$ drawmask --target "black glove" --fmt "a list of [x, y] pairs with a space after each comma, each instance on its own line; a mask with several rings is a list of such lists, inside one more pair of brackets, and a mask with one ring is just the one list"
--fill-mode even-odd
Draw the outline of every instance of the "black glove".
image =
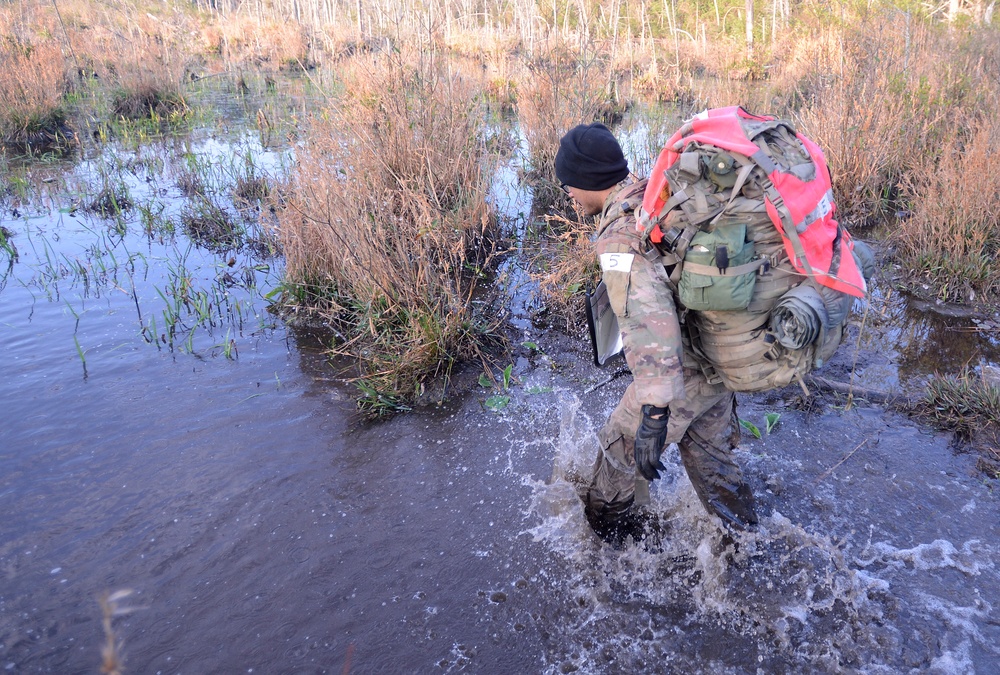
[[660, 460], [666, 441], [669, 412], [668, 407], [659, 407], [646, 404], [642, 406], [642, 420], [636, 433], [634, 448], [634, 455], [638, 471], [648, 480], [654, 480], [660, 478], [659, 471], [666, 470]]

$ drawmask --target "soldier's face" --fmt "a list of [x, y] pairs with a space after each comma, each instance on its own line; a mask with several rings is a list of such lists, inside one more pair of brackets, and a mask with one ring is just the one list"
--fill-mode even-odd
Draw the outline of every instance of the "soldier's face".
[[591, 216], [600, 213], [603, 209], [607, 191], [603, 191], [597, 192], [566, 186], [566, 191], [580, 206], [585, 215]]

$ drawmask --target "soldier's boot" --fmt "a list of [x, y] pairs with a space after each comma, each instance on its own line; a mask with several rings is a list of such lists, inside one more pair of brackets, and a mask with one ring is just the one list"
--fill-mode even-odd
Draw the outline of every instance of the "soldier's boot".
[[630, 535], [636, 537], [641, 530], [645, 517], [634, 507], [635, 495], [635, 465], [628, 462], [630, 449], [624, 437], [619, 436], [600, 451], [593, 467], [590, 484], [582, 495], [587, 519], [597, 535], [613, 545], [618, 546]]
[[743, 475], [730, 450], [718, 445], [706, 442], [689, 431], [679, 443], [680, 456], [690, 479], [701, 502], [708, 511], [717, 515], [728, 525], [742, 530], [758, 524], [753, 494], [743, 480]]

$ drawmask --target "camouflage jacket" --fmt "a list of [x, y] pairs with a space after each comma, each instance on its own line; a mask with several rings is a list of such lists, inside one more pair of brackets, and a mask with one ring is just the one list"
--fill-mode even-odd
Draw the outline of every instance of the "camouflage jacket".
[[608, 196], [597, 230], [596, 250], [612, 308], [617, 317], [622, 334], [626, 360], [633, 374], [638, 403], [665, 406], [673, 400], [684, 398], [684, 382], [682, 366], [682, 338], [675, 303], [665, 270], [657, 260], [651, 261], [645, 257], [640, 233], [636, 229], [633, 211], [641, 202], [646, 180], [620, 186]]

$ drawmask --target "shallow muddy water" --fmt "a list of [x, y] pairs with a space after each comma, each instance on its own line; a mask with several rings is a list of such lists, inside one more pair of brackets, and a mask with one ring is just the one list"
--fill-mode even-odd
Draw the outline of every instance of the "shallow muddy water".
[[[779, 425], [761, 441], [745, 434], [740, 457], [766, 514], [758, 531], [729, 541], [703, 512], [677, 463], [653, 490], [657, 532], [618, 551], [601, 543], [589, 531], [571, 483], [591, 462], [597, 430], [626, 384], [626, 377], [585, 393], [610, 374], [590, 366], [585, 344], [515, 318], [523, 339], [541, 348], [516, 354], [510, 405], [497, 414], [482, 406], [485, 390], [463, 389], [450, 402], [373, 425], [360, 424], [353, 413], [355, 389], [341, 382], [323, 354], [323, 334], [286, 326], [266, 312], [265, 294], [280, 280], [280, 260], [190, 246], [187, 235], [142, 235], [138, 213], [118, 232], [115, 221], [72, 210], [73, 194], [56, 191], [23, 203], [9, 195], [0, 215], [20, 253], [0, 289], [0, 343], [7, 363], [0, 387], [5, 422], [0, 443], [0, 661], [7, 672], [92, 673], [100, 665], [101, 593], [131, 589], [119, 607], [134, 610], [113, 619], [129, 673], [400, 673], [423, 672], [551, 673], [998, 672], [1000, 629], [994, 610], [1000, 596], [1000, 502], [970, 456], [953, 453], [948, 435], [930, 431], [899, 415], [826, 398], [806, 412], [793, 405], [798, 389], [741, 399], [741, 416], [763, 428], [765, 413], [781, 412]], [[824, 375], [840, 376], [856, 364], [862, 385], [880, 389], [904, 388], [935, 369], [908, 363], [953, 363], [955, 349], [929, 345], [971, 325], [965, 319], [942, 328], [889, 302], [862, 341], [849, 339]], [[168, 216], [185, 208], [167, 150], [150, 148], [138, 154], [167, 157], [163, 171], [122, 174], [135, 195], [160, 194]], [[188, 297], [212, 301], [213, 311], [180, 307], [174, 339], [163, 339], [178, 276], [187, 280]], [[207, 135], [181, 144], [180, 154], [212, 158], [232, 152], [228, 142]], [[37, 168], [39, 181], [92, 181], [92, 164]], [[279, 167], [283, 158], [256, 145], [253, 150], [265, 166]], [[975, 358], [992, 359], [988, 339], [969, 347]]]

